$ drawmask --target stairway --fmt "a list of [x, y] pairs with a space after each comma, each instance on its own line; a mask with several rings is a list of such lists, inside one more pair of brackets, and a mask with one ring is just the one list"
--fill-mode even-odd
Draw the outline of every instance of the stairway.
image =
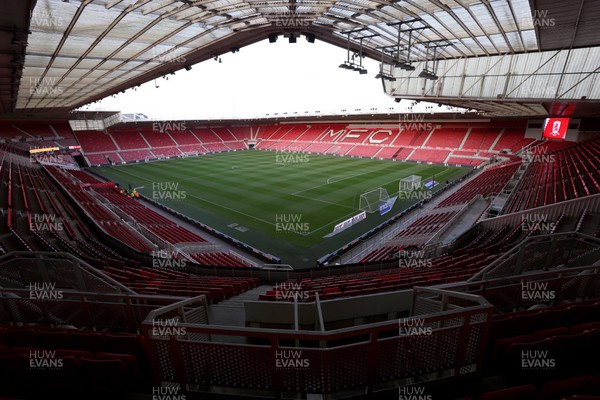
[[403, 149], [403, 147], [400, 147], [394, 154], [392, 157], [392, 159], [396, 159], [398, 155]]
[[[263, 294], [272, 289], [272, 285], [261, 285], [217, 304], [211, 304], [208, 308], [208, 319], [211, 325], [231, 326], [240, 327], [245, 327], [245, 320], [244, 301], [258, 301], [259, 295]], [[213, 341], [232, 343], [246, 343], [245, 338], [240, 337], [217, 335], [210, 336]]]

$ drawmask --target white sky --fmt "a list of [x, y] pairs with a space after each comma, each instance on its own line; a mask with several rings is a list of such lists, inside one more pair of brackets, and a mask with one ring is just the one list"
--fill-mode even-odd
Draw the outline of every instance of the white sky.
[[[318, 109], [322, 115], [343, 113], [344, 108], [349, 113], [366, 112], [372, 108], [378, 109], [373, 113], [381, 113], [405, 111], [411, 102], [395, 103], [393, 99], [384, 93], [380, 80], [374, 78], [379, 69], [379, 62], [367, 58], [363, 59], [363, 64], [368, 70], [368, 74], [362, 75], [355, 71], [346, 70], [338, 67], [346, 58], [346, 50], [316, 40], [313, 44], [308, 43], [304, 36], [299, 37], [296, 44], [290, 44], [287, 38], [279, 36], [277, 43], [270, 43], [266, 40], [240, 49], [237, 53], [221, 54], [222, 64], [211, 59], [193, 66], [191, 71], [181, 70], [167, 80], [161, 78], [143, 85], [136, 90], [130, 89], [123, 93], [84, 107], [83, 110], [112, 110], [124, 113], [142, 112], [152, 119], [195, 119], [252, 118], [284, 113], [302, 115], [307, 111], [313, 116]], [[420, 103], [413, 111], [424, 112], [426, 103]], [[446, 111], [436, 107], [436, 112]]]

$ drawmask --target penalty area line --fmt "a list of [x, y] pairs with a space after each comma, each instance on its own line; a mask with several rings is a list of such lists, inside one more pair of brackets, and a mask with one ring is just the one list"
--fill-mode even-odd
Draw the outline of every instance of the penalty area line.
[[[384, 166], [384, 167], [366, 171], [362, 173], [350, 175], [341, 175], [333, 176], [327, 179], [325, 183], [321, 184], [305, 189], [294, 192], [292, 195], [297, 195], [304, 192], [308, 191], [334, 183], [364, 175], [375, 173], [387, 169], [389, 165]], [[337, 178], [341, 178], [333, 182], [332, 180]]]
[[353, 210], [355, 208], [341, 204], [330, 202], [325, 200], [317, 199], [301, 195], [296, 194], [292, 194], [292, 196], [293, 196], [309, 200], [314, 201], [316, 201], [340, 207], [351, 209]]

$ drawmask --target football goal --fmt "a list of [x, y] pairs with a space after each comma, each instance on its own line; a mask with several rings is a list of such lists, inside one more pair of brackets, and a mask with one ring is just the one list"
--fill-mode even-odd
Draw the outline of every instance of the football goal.
[[399, 181], [399, 193], [408, 192], [410, 192], [421, 188], [421, 177], [416, 175], [412, 175], [405, 178], [404, 178]]
[[381, 187], [369, 191], [364, 193], [360, 195], [359, 209], [366, 212], [371, 213], [378, 211], [381, 204], [388, 201], [389, 197], [388, 193], [386, 189]]

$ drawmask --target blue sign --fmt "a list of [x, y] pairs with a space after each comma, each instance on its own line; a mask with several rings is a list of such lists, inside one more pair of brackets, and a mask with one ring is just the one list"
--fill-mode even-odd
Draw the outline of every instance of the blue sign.
[[432, 189], [434, 187], [438, 185], [438, 184], [439, 183], [434, 180], [428, 180], [424, 182], [423, 185], [424, 186], [428, 189]]
[[388, 202], [383, 202], [385, 203], [381, 203], [380, 208], [379, 206], [380, 215], [383, 215], [390, 211], [391, 211], [392, 207], [391, 206]]

